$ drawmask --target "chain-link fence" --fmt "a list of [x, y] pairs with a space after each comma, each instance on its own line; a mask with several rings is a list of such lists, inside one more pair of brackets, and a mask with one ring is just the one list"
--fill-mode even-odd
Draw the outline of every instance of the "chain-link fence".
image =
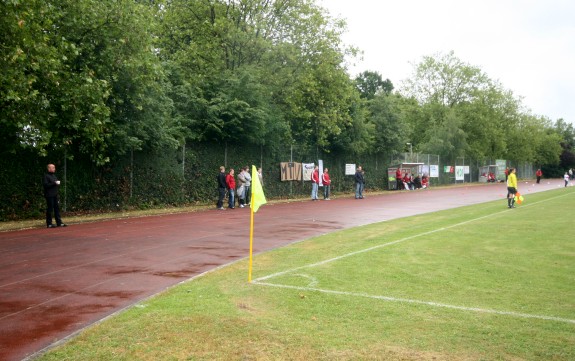
[[[40, 217], [45, 209], [41, 181], [47, 163], [56, 163], [58, 176], [62, 181], [60, 195], [62, 210], [70, 212], [103, 211], [153, 207], [169, 205], [209, 204], [216, 201], [216, 176], [221, 165], [238, 170], [242, 167], [254, 165], [262, 167], [265, 195], [271, 199], [290, 198], [308, 196], [311, 192], [311, 182], [302, 180], [282, 181], [280, 164], [284, 162], [315, 163], [322, 159], [323, 166], [329, 168], [332, 181], [332, 191], [335, 195], [352, 192], [354, 188], [354, 177], [346, 173], [346, 168], [362, 166], [365, 172], [366, 192], [390, 189], [389, 169], [403, 163], [423, 164], [421, 171], [430, 173], [430, 186], [482, 181], [482, 167], [499, 163], [517, 168], [518, 178], [534, 178], [535, 169], [531, 164], [496, 160], [475, 160], [462, 157], [451, 163], [441, 159], [438, 155], [414, 153], [378, 154], [356, 156], [351, 154], [322, 151], [318, 148], [301, 145], [247, 146], [236, 144], [214, 144], [196, 143], [158, 153], [135, 151], [122, 156], [103, 167], [95, 167], [89, 160], [67, 159], [63, 153], [56, 153], [44, 158], [39, 158], [33, 154], [20, 153], [11, 159], [1, 159], [0, 163], [5, 171], [0, 174], [0, 181], [4, 185], [0, 190], [6, 201], [0, 209], [0, 220], [15, 219], [25, 217]], [[459, 179], [457, 171], [462, 171], [463, 177]]]

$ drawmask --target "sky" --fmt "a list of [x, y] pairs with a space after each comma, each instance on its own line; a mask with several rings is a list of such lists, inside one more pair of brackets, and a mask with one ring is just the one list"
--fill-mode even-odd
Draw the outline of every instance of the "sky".
[[403, 80], [411, 76], [415, 66], [425, 57], [454, 51], [454, 55], [463, 62], [481, 69], [490, 79], [499, 81], [505, 89], [511, 90], [516, 97], [521, 97], [523, 106], [533, 114], [547, 117], [554, 121], [560, 118], [575, 125], [575, 0], [497, 0], [470, 1], [458, 0], [421, 0], [399, 1], [377, 0], [318, 0], [318, 4], [329, 11], [331, 16], [346, 19], [348, 32], [343, 35], [343, 42], [363, 50], [363, 60], [357, 60], [347, 68], [352, 76], [366, 70], [374, 71], [391, 80], [397, 90]]

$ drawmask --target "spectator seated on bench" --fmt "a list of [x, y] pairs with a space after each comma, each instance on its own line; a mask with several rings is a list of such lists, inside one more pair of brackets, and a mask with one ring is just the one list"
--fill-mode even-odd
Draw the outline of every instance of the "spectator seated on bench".
[[419, 174], [413, 179], [413, 184], [415, 189], [421, 189], [422, 187], [422, 180]]
[[414, 188], [414, 186], [410, 175], [406, 172], [404, 175], [403, 180], [403, 184], [405, 189], [408, 190], [413, 190]]
[[429, 187], [429, 178], [425, 173], [422, 177], [421, 182], [422, 189], [425, 189]]

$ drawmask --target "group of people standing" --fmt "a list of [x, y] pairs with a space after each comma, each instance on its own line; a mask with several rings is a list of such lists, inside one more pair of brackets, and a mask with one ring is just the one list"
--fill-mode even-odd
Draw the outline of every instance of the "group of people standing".
[[329, 174], [329, 169], [324, 167], [323, 171], [320, 177], [319, 171], [319, 166], [315, 165], [311, 178], [312, 183], [312, 187], [311, 200], [314, 201], [319, 200], [318, 195], [320, 183], [320, 178], [321, 176], [321, 183], [323, 187], [323, 192], [324, 200], [330, 200], [330, 192], [331, 180]]
[[[318, 195], [320, 183], [320, 178], [321, 176], [321, 183], [323, 187], [323, 192], [324, 200], [330, 200], [331, 181], [328, 168], [324, 168], [320, 177], [319, 171], [319, 166], [315, 165], [311, 178], [312, 183], [312, 187], [311, 200], [314, 201], [319, 200]], [[363, 199], [364, 197], [363, 192], [365, 188], [365, 173], [361, 166], [358, 166], [355, 173], [354, 177], [355, 183], [355, 199]]]
[[[243, 208], [246, 206], [250, 206], [251, 196], [251, 189], [252, 175], [250, 174], [248, 166], [242, 167], [237, 177], [237, 183], [235, 176], [235, 170], [231, 167], [227, 174], [224, 166], [220, 166], [220, 172], [217, 177], [218, 187], [218, 193], [217, 210], [226, 210], [223, 206], [226, 195], [228, 196], [228, 209], [235, 209], [236, 199], [237, 198], [239, 207]], [[261, 167], [257, 169], [257, 175], [261, 184], [263, 185], [262, 169]]]

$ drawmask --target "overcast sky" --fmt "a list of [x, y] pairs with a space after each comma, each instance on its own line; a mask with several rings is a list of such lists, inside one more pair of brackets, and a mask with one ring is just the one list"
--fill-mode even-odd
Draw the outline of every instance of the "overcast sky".
[[457, 58], [466, 63], [478, 67], [492, 79], [500, 81], [504, 88], [511, 90], [517, 96], [523, 97], [523, 105], [535, 114], [547, 116], [554, 121], [559, 118], [575, 124], [575, 0], [485, 0], [481, 1], [441, 0], [432, 1], [426, 0], [394, 1], [378, 0], [317, 0], [333, 16], [346, 19], [348, 31], [343, 38], [346, 44], [354, 45], [364, 51], [363, 59], [349, 69], [352, 77], [365, 70], [378, 71], [384, 78], [389, 78], [397, 89], [403, 80], [412, 74], [414, 63], [419, 63], [424, 56], [454, 51]]

